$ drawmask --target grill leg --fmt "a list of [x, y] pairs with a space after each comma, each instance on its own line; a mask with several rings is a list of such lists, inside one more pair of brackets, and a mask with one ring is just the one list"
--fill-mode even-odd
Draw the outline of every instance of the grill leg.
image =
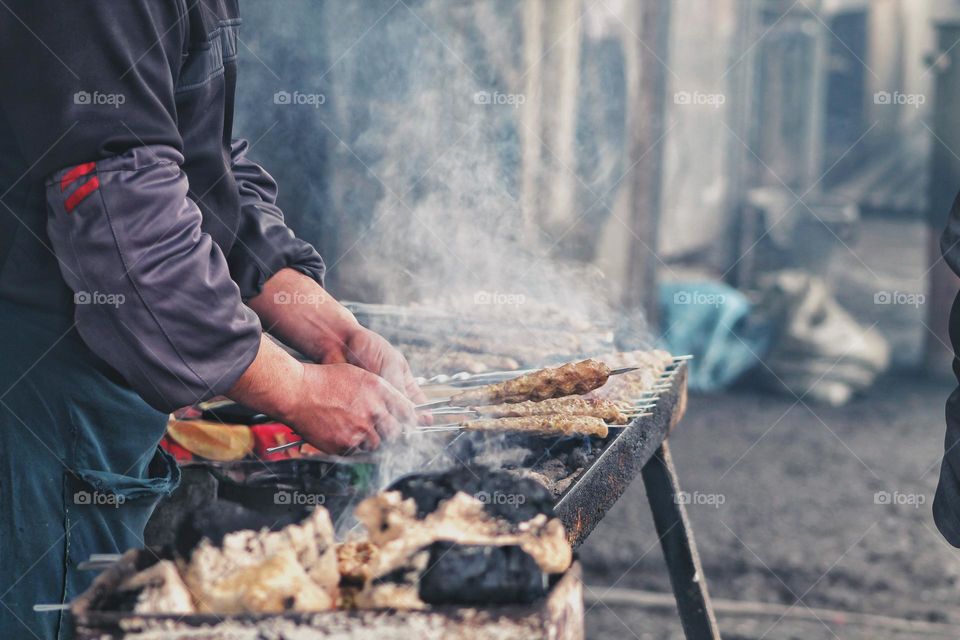
[[719, 640], [720, 636], [692, 531], [684, 505], [678, 498], [680, 488], [667, 441], [664, 441], [642, 471], [646, 492], [667, 565], [683, 629], [688, 640]]

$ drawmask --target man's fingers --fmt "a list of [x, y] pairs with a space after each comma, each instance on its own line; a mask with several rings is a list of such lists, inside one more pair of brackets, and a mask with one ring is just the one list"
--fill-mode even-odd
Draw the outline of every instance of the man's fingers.
[[345, 364], [348, 362], [342, 350], [332, 350], [326, 353], [325, 353], [321, 362], [323, 364]]
[[354, 427], [347, 439], [347, 444], [342, 453], [349, 454], [358, 451], [371, 451], [377, 449], [380, 445], [381, 439], [376, 430], [372, 424], [368, 424]]
[[378, 419], [376, 426], [377, 432], [381, 438], [386, 440], [396, 438], [402, 433], [404, 429], [402, 425], [393, 415], [387, 413]]
[[372, 428], [366, 432], [366, 436], [363, 448], [364, 450], [371, 451], [378, 449], [381, 443], [381, 438], [376, 429]]
[[407, 366], [404, 377], [404, 388], [407, 397], [411, 399], [416, 404], [422, 404], [427, 402], [427, 398], [417, 383], [409, 368]]
[[383, 360], [383, 365], [379, 374], [394, 387], [399, 390], [406, 391], [407, 387], [407, 379], [405, 373], [405, 362], [399, 353], [395, 352], [386, 354]]

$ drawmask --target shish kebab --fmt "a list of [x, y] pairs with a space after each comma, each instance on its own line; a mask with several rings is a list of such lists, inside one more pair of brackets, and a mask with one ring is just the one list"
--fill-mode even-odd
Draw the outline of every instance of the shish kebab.
[[444, 405], [463, 406], [489, 405], [530, 401], [538, 402], [553, 398], [585, 394], [604, 385], [610, 376], [634, 371], [638, 367], [629, 367], [613, 370], [603, 362], [588, 359], [575, 363], [568, 363], [559, 367], [543, 369], [501, 382], [462, 391], [445, 400], [441, 400], [418, 405], [416, 409], [425, 409]]
[[511, 418], [550, 415], [597, 417], [608, 423], [621, 425], [629, 423], [630, 413], [638, 407], [599, 398], [585, 398], [578, 395], [558, 398], [551, 398], [540, 402], [530, 401], [489, 405], [470, 406], [466, 408], [450, 407], [433, 412], [433, 415], [450, 415], [473, 414], [480, 418]]

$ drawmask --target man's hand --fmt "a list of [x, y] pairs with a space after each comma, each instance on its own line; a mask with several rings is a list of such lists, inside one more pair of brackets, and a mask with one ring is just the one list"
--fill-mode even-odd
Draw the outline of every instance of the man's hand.
[[378, 448], [382, 440], [395, 437], [402, 433], [405, 425], [416, 424], [416, 415], [411, 402], [382, 378], [350, 364], [332, 364], [328, 365], [306, 365], [301, 383], [300, 400], [283, 419], [311, 444], [326, 452], [343, 453], [357, 449], [370, 450]]
[[321, 361], [325, 363], [348, 363], [377, 374], [418, 404], [426, 402], [426, 398], [415, 381], [408, 364], [402, 354], [380, 335], [358, 325], [355, 329], [347, 333], [343, 340], [333, 341], [323, 350]]
[[328, 453], [348, 453], [356, 449], [369, 450], [377, 448], [383, 439], [393, 437], [402, 432], [405, 426], [415, 424], [417, 419], [413, 403], [381, 377], [350, 364], [334, 364], [312, 365], [298, 362], [268, 338], [263, 336], [257, 358], [230, 391], [229, 397], [247, 406], [282, 420], [311, 444]]
[[337, 363], [349, 363], [381, 376], [416, 403], [426, 402], [426, 398], [418, 387], [403, 355], [381, 336], [360, 326], [352, 314], [312, 279], [290, 268], [278, 272], [266, 282], [260, 295], [250, 300], [249, 305], [260, 317], [265, 329], [317, 362], [332, 364]]

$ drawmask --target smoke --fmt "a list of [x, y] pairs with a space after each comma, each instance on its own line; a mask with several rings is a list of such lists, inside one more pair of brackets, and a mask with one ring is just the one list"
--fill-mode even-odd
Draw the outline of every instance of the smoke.
[[[288, 12], [249, 6], [259, 37], [252, 45], [259, 62], [250, 66], [270, 91], [322, 93], [326, 99], [315, 108], [271, 107], [283, 123], [284, 150], [268, 145], [281, 163], [269, 166], [281, 184], [281, 203], [295, 228], [335, 230], [309, 238], [322, 245], [334, 292], [353, 300], [439, 308], [459, 319], [428, 337], [446, 347], [476, 319], [492, 320], [493, 333], [479, 339], [511, 349], [581, 356], [597, 330], [608, 331], [616, 319], [608, 300], [620, 292], [596, 265], [620, 182], [626, 169], [624, 71], [618, 21], [605, 6], [588, 11], [583, 29], [578, 3], [542, 3], [542, 16], [529, 16], [531, 4], [510, 1], [452, 2], [442, 0], [323, 3], [323, 20], [317, 18], [317, 4], [293, 1]], [[381, 453], [380, 487], [407, 472], [456, 463], [441, 436], [413, 435], [387, 445]], [[547, 346], [541, 326], [560, 325], [578, 339]], [[482, 453], [487, 462], [510, 464], [512, 459], [493, 438]], [[287, 185], [282, 174], [291, 162], [298, 164], [292, 187], [305, 201], [282, 200]], [[319, 191], [326, 201], [322, 224], [307, 216]], [[327, 186], [304, 190], [304, 163], [323, 167], [308, 182]], [[403, 327], [426, 336], [425, 326]], [[246, 119], [263, 111], [246, 108]], [[317, 140], [325, 140], [321, 161]], [[648, 340], [641, 318], [640, 333]]]
[[[544, 338], [535, 328], [547, 321], [586, 331], [612, 326], [608, 281], [590, 261], [609, 204], [600, 197], [613, 187], [623, 165], [622, 136], [595, 124], [618, 119], [601, 93], [612, 80], [592, 73], [583, 81], [576, 108], [567, 115], [555, 114], [549, 106], [551, 79], [537, 85], [529, 79], [553, 74], [565, 47], [583, 48], [582, 42], [545, 42], [546, 57], [532, 60], [524, 50], [523, 3], [503, 2], [457, 3], [429, 0], [394, 6], [331, 74], [332, 87], [347, 87], [330, 97], [350, 125], [339, 138], [333, 163], [354, 180], [359, 178], [376, 192], [349, 190], [342, 199], [350, 209], [370, 206], [368, 221], [337, 266], [353, 295], [371, 300], [406, 305], [416, 302], [445, 310], [469, 324], [478, 317], [500, 319], [505, 333], [489, 335], [488, 340], [504, 339], [510, 325], [517, 347], [540, 347]], [[415, 434], [386, 445], [380, 453], [379, 489], [406, 473], [461, 464], [443, 436]], [[337, 20], [351, 36], [382, 13], [362, 3], [338, 4]], [[574, 158], [583, 158], [586, 166], [565, 166], [542, 137], [569, 125]], [[503, 438], [488, 438], [475, 454], [494, 467], [518, 463], [516, 450], [505, 446]], [[593, 72], [612, 54], [594, 41], [584, 52], [599, 52], [583, 66]], [[524, 149], [536, 149], [536, 172], [524, 187]], [[464, 325], [454, 324], [433, 337], [443, 345]], [[577, 344], [565, 348], [569, 357], [579, 356]], [[577, 28], [569, 28], [568, 37], [581, 38]], [[604, 43], [609, 30], [596, 35]]]
[[[593, 318], [606, 313], [609, 286], [598, 269], [577, 258], [590, 257], [596, 229], [607, 214], [590, 192], [610, 186], [610, 178], [621, 165], [622, 149], [610, 149], [606, 136], [594, 134], [589, 115], [601, 101], [583, 95], [579, 130], [571, 140], [590, 163], [583, 172], [578, 166], [559, 166], [546, 142], [538, 138], [555, 123], [542, 88], [528, 82], [531, 75], [548, 74], [544, 61], [524, 59], [522, 3], [492, 2], [457, 4], [434, 0], [396, 5], [331, 73], [332, 99], [348, 125], [337, 134], [334, 165], [344, 168], [349, 182], [360, 179], [377, 194], [371, 207], [369, 191], [351, 189], [341, 195], [347, 209], [368, 222], [343, 250], [344, 257], [334, 266], [352, 296], [374, 301], [407, 304], [414, 300], [446, 305], [465, 313], [520, 315], [538, 303], [560, 307], [567, 316]], [[379, 12], [363, 3], [338, 4], [338, 24], [369, 24]], [[525, 142], [540, 158], [533, 192], [523, 184]], [[571, 194], [563, 203], [539, 198], [558, 189]], [[575, 217], [554, 219], [554, 208], [575, 210]], [[496, 297], [501, 304], [483, 302], [484, 294]], [[477, 296], [485, 308], [471, 306]], [[600, 89], [590, 76], [589, 89]], [[554, 42], [554, 53], [566, 45]]]

